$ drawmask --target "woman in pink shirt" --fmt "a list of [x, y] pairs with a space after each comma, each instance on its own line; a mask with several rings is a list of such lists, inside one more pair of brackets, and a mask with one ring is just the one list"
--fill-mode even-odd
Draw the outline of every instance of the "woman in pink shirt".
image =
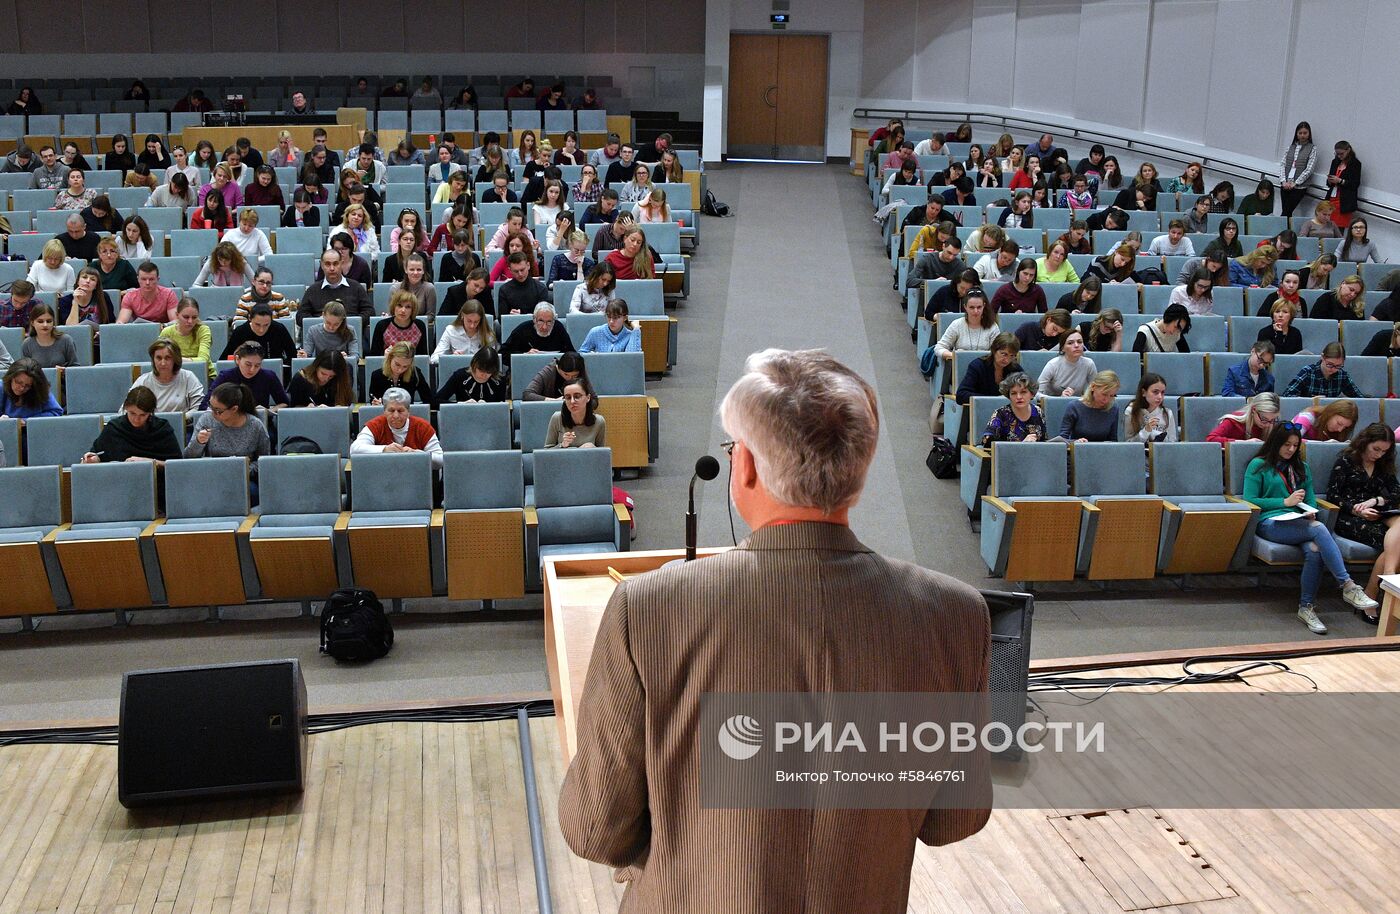
[[199, 199], [204, 200], [210, 190], [217, 190], [222, 194], [227, 208], [231, 211], [235, 210], [243, 204], [243, 193], [233, 175], [232, 169], [225, 163], [219, 163], [213, 170], [211, 174], [211, 182], [200, 189]]

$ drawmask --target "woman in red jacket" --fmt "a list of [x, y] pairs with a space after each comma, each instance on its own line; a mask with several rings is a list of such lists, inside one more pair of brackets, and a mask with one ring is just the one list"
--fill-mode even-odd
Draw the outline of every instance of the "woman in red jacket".
[[654, 261], [647, 246], [644, 231], [639, 227], [632, 227], [623, 235], [621, 248], [610, 252], [605, 261], [612, 266], [618, 280], [633, 279], [652, 279], [655, 273]]
[[1279, 419], [1280, 401], [1274, 393], [1264, 392], [1254, 395], [1243, 410], [1222, 416], [1220, 422], [1207, 436], [1207, 441], [1224, 444], [1231, 441], [1246, 440], [1260, 441], [1267, 438]]

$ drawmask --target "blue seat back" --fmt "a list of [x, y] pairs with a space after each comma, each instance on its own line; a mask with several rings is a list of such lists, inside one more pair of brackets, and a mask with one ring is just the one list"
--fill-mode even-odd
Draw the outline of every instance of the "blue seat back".
[[[0, 490], [6, 494], [0, 500], [0, 530], [30, 527], [55, 527], [62, 522], [61, 485], [61, 470], [55, 466], [35, 466], [25, 467], [12, 465], [0, 470]], [[11, 458], [11, 464], [18, 462], [18, 453]]]
[[91, 447], [101, 430], [103, 419], [99, 414], [33, 418], [25, 422], [26, 463], [31, 466], [69, 466], [79, 461]]
[[1073, 468], [1073, 494], [1081, 497], [1143, 495], [1147, 488], [1146, 451], [1139, 442], [1087, 442], [1075, 444], [1070, 451]]
[[317, 455], [266, 456], [259, 459], [258, 468], [260, 511], [266, 515], [319, 515], [339, 513], [342, 509], [340, 457], [330, 453]]
[[123, 363], [144, 362], [149, 360], [148, 348], [158, 337], [162, 329], [160, 325], [155, 323], [106, 324], [102, 327], [100, 341], [100, 354], [102, 363]]
[[559, 412], [561, 405], [553, 401], [519, 401], [514, 404], [514, 410], [519, 417], [519, 443], [521, 451], [528, 454], [543, 446], [551, 416]]
[[443, 467], [444, 505], [445, 510], [478, 510], [525, 507], [522, 454], [509, 448], [445, 454]]
[[1223, 453], [1221, 444], [1205, 441], [1153, 443], [1149, 446], [1152, 471], [1152, 493], [1166, 497], [1179, 496], [1223, 496]]
[[1349, 442], [1317, 441], [1305, 441], [1303, 455], [1311, 472], [1315, 492], [1319, 498], [1325, 498], [1333, 468], [1338, 458], [1347, 446]]
[[74, 464], [71, 468], [72, 517], [75, 524], [132, 521], [150, 522], [156, 517], [155, 464], [151, 462], [120, 462], [120, 463]]
[[299, 436], [308, 438], [318, 443], [324, 454], [337, 454], [343, 457], [349, 456], [350, 432], [350, 407], [303, 407], [299, 408], [284, 408], [277, 413], [278, 451], [289, 438]]
[[536, 508], [542, 508], [612, 504], [612, 484], [611, 451], [607, 448], [561, 448], [535, 451], [534, 456], [534, 491]]
[[1145, 371], [1154, 372], [1162, 376], [1166, 382], [1168, 395], [1172, 397], [1198, 395], [1207, 392], [1205, 381], [1205, 356], [1203, 352], [1173, 353], [1146, 353], [1144, 361]]
[[165, 466], [165, 512], [168, 519], [241, 516], [249, 514], [248, 462], [246, 457], [208, 457], [195, 460], [168, 461]]
[[81, 366], [65, 369], [63, 376], [65, 396], [65, 408], [68, 414], [92, 413], [111, 414], [120, 411], [124, 397], [134, 381], [131, 364], [103, 364], [94, 366]]
[[615, 353], [591, 353], [584, 356], [586, 372], [597, 396], [623, 396], [646, 395], [644, 354], [640, 352], [619, 352]]
[[1066, 445], [1063, 441], [999, 443], [993, 446], [990, 493], [1001, 498], [1030, 497], [1056, 497], [1066, 495], [1068, 486], [1067, 473], [1068, 469]]
[[433, 508], [432, 455], [424, 451], [402, 454], [380, 454], [358, 455], [353, 461], [353, 469], [350, 474], [351, 506], [353, 511], [427, 511]]
[[509, 403], [450, 403], [439, 406], [439, 438], [445, 451], [492, 451], [505, 450], [511, 448], [511, 412]]

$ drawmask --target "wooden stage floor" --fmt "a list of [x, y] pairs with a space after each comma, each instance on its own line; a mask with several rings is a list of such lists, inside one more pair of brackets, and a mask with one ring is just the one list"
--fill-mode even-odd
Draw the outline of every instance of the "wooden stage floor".
[[[301, 798], [228, 801], [191, 806], [175, 813], [129, 813], [116, 802], [116, 748], [104, 746], [28, 746], [0, 749], [0, 914], [39, 912], [196, 912], [328, 912], [538, 912], [516, 722], [463, 724], [382, 723], [312, 736], [308, 791]], [[1400, 888], [1395, 848], [1400, 846], [1400, 810], [1280, 811], [1137, 810], [1092, 817], [1054, 810], [996, 812], [984, 832], [950, 848], [917, 848], [910, 900], [910, 912], [1117, 914], [1127, 909], [1200, 914], [1395, 911]], [[573, 858], [558, 832], [556, 799], [562, 775], [555, 721], [540, 717], [530, 721], [553, 906], [561, 914], [614, 912], [622, 892], [607, 869]], [[1400, 691], [1400, 652], [1290, 659], [1289, 666], [1314, 678], [1324, 691]], [[1250, 686], [1220, 685], [1209, 688], [1298, 690], [1297, 677], [1264, 674], [1252, 677]], [[1178, 670], [1175, 664], [1119, 670], [1124, 676]]]

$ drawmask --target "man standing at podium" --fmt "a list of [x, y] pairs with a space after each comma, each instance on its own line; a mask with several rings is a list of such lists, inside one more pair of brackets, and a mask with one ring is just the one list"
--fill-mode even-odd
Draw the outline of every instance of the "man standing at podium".
[[601, 620], [576, 722], [578, 749], [565, 778], [559, 806], [563, 835], [579, 856], [623, 869], [618, 878], [630, 881], [622, 912], [759, 914], [763, 912], [905, 912], [915, 840], [942, 846], [977, 832], [989, 817], [990, 781], [984, 753], [965, 760], [976, 808], [904, 810], [818, 809], [703, 809], [700, 805], [700, 742], [715, 737], [698, 729], [702, 693], [797, 692], [983, 692], [987, 689], [989, 630], [987, 606], [975, 589], [941, 574], [877, 555], [861, 544], [848, 525], [848, 510], [859, 499], [880, 429], [874, 392], [863, 379], [824, 352], [769, 350], [753, 355], [720, 407], [732, 469], [730, 496], [753, 533], [731, 551], [619, 583]]

